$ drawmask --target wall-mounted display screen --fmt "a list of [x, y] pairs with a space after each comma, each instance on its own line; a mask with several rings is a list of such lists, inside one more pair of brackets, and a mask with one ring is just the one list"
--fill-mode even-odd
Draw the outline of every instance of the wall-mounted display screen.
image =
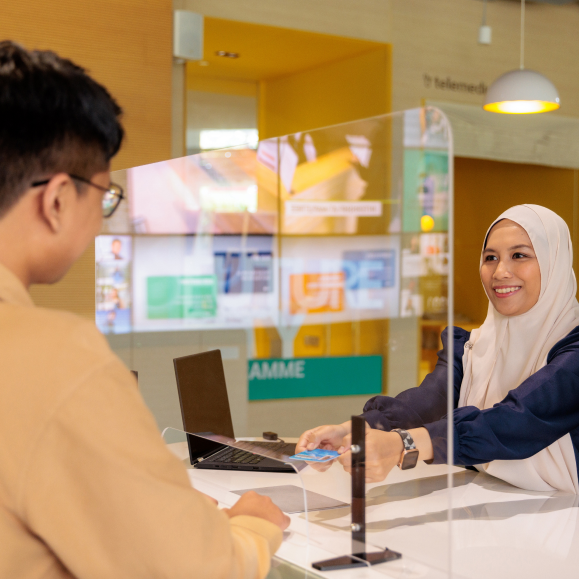
[[399, 309], [399, 293], [400, 245], [399, 236], [336, 236], [316, 239], [315, 243], [304, 237], [284, 237], [282, 244], [281, 278], [282, 282], [281, 293], [282, 322], [290, 324], [339, 322], [382, 317], [397, 317]]
[[248, 247], [244, 248], [214, 251], [215, 267], [219, 293], [228, 294], [251, 293], [271, 293], [273, 289], [273, 254], [271, 250], [260, 250]]
[[404, 111], [403, 187], [403, 231], [409, 232], [432, 231], [448, 231], [448, 204], [450, 183], [448, 145], [449, 147], [449, 135], [448, 124], [441, 111], [433, 108], [423, 108]]
[[101, 235], [96, 238], [95, 242], [96, 320], [97, 325], [103, 333], [126, 333], [132, 330], [131, 310], [131, 303], [132, 299], [131, 282], [132, 237], [123, 235]]
[[447, 295], [447, 281], [449, 265], [448, 240], [448, 233], [431, 233], [427, 234], [405, 234], [402, 238], [402, 266], [401, 317], [418, 317], [434, 318], [446, 315]]
[[[400, 236], [338, 236], [323, 238], [287, 237], [279, 245], [272, 236], [99, 236], [97, 244], [97, 323], [103, 332], [154, 331], [185, 329], [262, 327], [275, 326], [280, 323], [291, 326], [306, 324], [331, 323], [400, 316], [400, 268], [403, 278], [420, 278], [432, 271], [443, 273], [442, 234], [423, 234], [405, 239], [406, 247], [401, 249]], [[424, 311], [422, 305], [411, 312]], [[281, 261], [276, 255], [281, 250]]]
[[257, 319], [268, 325], [275, 325], [278, 313], [278, 299], [276, 294], [275, 259], [273, 237], [267, 236], [135, 236], [133, 276], [134, 282], [134, 310], [133, 321], [136, 331], [155, 331], [177, 329], [232, 328], [253, 327]]

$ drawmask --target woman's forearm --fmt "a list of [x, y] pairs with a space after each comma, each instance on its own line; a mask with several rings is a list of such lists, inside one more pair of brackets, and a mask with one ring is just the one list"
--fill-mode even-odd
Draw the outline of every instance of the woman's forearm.
[[[433, 447], [429, 432], [426, 428], [422, 427], [418, 428], [410, 429], [408, 431], [414, 440], [417, 448], [419, 451], [419, 460], [428, 461], [433, 459]], [[344, 429], [344, 436], [351, 434], [351, 422], [350, 420], [338, 425]], [[371, 428], [367, 423], [366, 428]], [[398, 439], [398, 436], [393, 439]]]
[[416, 447], [419, 451], [419, 460], [428, 461], [433, 459], [433, 447], [429, 432], [426, 428], [422, 427], [418, 428], [412, 429], [408, 431], [414, 440]]
[[344, 436], [345, 436], [351, 433], [351, 420], [348, 420], [343, 423], [338, 426], [340, 426], [344, 428]]

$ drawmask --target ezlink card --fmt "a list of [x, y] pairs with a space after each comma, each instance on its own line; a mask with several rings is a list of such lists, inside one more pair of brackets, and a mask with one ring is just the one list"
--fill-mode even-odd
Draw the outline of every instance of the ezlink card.
[[299, 453], [290, 457], [291, 459], [308, 461], [311, 462], [326, 462], [334, 459], [340, 456], [338, 452], [330, 450], [315, 449], [310, 451], [306, 450]]

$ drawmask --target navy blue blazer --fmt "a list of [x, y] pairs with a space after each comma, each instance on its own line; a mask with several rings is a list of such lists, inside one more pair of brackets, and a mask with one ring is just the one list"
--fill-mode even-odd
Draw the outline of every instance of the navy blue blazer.
[[[458, 327], [454, 327], [454, 465], [470, 466], [485, 463], [495, 460], [513, 460], [531, 457], [569, 432], [575, 449], [576, 461], [579, 465], [579, 325], [552, 348], [548, 355], [547, 365], [527, 379], [492, 408], [481, 410], [473, 406], [457, 408], [463, 375], [462, 358], [470, 333]], [[395, 397], [375, 396], [366, 403], [362, 415], [372, 428], [387, 430], [398, 428], [410, 429], [424, 426], [430, 433], [434, 451], [433, 464], [447, 463], [447, 376], [448, 358], [447, 354], [448, 332], [447, 327], [442, 333], [443, 348], [438, 354], [438, 360], [434, 370], [427, 376], [419, 387], [406, 390]]]

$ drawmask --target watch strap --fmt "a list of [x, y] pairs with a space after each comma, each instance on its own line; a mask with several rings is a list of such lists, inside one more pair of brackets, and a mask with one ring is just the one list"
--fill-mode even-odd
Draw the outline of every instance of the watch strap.
[[391, 431], [393, 432], [397, 432], [400, 436], [402, 440], [405, 451], [414, 450], [416, 449], [416, 445], [412, 437], [409, 432], [403, 429], [396, 428]]

